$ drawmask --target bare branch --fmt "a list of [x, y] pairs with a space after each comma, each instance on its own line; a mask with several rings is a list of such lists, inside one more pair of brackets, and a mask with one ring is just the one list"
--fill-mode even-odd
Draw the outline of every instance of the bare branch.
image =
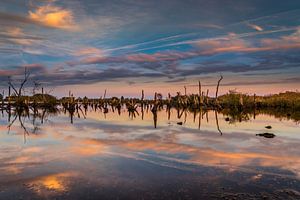
[[24, 71], [24, 79], [20, 86], [18, 95], [20, 98], [22, 89], [23, 88], [26, 82], [27, 82], [30, 75], [31, 74], [27, 72], [27, 68], [25, 68]]
[[8, 130], [8, 135], [10, 132], [12, 124], [13, 125], [17, 118], [17, 115], [15, 115], [15, 116], [11, 123], [7, 126]]
[[16, 95], [18, 96], [18, 92], [14, 86], [11, 81], [11, 79], [12, 78], [8, 77], [9, 81], [8, 82], [9, 86], [13, 89]]

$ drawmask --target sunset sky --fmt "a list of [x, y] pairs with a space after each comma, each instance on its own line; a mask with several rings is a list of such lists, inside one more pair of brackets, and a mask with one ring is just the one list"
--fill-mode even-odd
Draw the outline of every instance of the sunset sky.
[[201, 80], [204, 90], [209, 89], [210, 95], [214, 95], [216, 82], [221, 74], [225, 77], [221, 83], [220, 92], [225, 93], [231, 89], [251, 94], [267, 94], [299, 89], [300, 83], [300, 1], [296, 0], [147, 0], [22, 0], [0, 0], [0, 90], [7, 89], [8, 76], [17, 83], [23, 76], [25, 66], [31, 73], [31, 82], [28, 86], [32, 85], [32, 81], [37, 81], [55, 96], [65, 96], [70, 89], [75, 95], [95, 97], [102, 96], [106, 88], [108, 96], [140, 96], [141, 90], [145, 90], [146, 96], [152, 97], [154, 92], [161, 92], [165, 96], [169, 91], [173, 96], [178, 91], [183, 92], [186, 85], [188, 93], [196, 93], [198, 81]]

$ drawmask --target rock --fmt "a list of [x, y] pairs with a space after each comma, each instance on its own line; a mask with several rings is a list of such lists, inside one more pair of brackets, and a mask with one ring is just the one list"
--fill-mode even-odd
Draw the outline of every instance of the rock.
[[276, 135], [272, 133], [260, 133], [255, 135], [258, 136], [268, 138], [274, 138]]
[[272, 126], [268, 125], [269, 126], [265, 126], [266, 129], [272, 129]]

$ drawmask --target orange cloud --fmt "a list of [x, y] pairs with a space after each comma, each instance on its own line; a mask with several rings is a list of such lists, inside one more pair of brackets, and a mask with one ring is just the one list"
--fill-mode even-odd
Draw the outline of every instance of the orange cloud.
[[247, 24], [247, 25], [257, 31], [263, 31], [264, 29], [260, 26], [253, 24]]
[[78, 28], [75, 23], [74, 20], [73, 12], [70, 10], [48, 4], [48, 5], [38, 7], [35, 11], [29, 11], [29, 18], [33, 20], [37, 21], [47, 26], [57, 28], [73, 30], [79, 29]]

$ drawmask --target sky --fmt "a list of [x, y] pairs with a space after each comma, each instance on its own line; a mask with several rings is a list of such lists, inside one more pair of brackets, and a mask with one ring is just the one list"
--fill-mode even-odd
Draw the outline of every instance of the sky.
[[165, 96], [169, 93], [174, 96], [177, 91], [183, 93], [185, 85], [189, 94], [198, 92], [198, 81], [201, 81], [203, 91], [209, 90], [210, 96], [214, 95], [217, 82], [221, 74], [224, 78], [219, 90], [222, 95], [230, 90], [251, 94], [255, 93], [262, 95], [282, 92], [287, 90], [296, 91], [300, 85], [300, 1], [295, 0], [139, 0], [0, 0], [0, 89], [6, 91], [9, 79], [17, 86], [24, 76], [24, 68], [28, 70], [30, 77], [26, 90], [28, 94], [32, 93], [31, 86], [35, 84], [45, 88], [45, 91], [56, 96], [67, 96], [70, 90], [76, 96], [100, 97], [107, 89], [107, 96], [140, 96], [142, 89], [147, 97], [152, 97], [155, 92], [160, 92]]

